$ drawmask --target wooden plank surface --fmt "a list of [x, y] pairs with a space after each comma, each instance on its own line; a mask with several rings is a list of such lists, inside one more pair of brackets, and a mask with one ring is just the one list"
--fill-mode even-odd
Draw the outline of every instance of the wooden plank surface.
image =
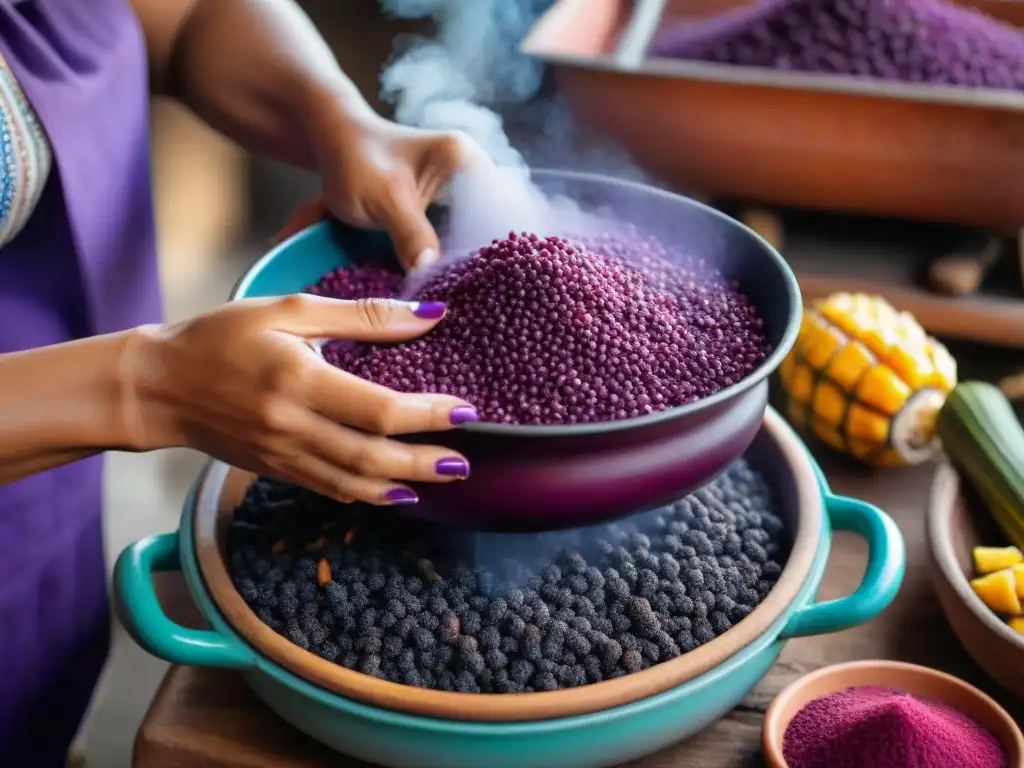
[[[894, 658], [943, 669], [981, 686], [1006, 704], [1017, 719], [1024, 718], [1024, 706], [1010, 702], [964, 654], [946, 623], [927, 575], [924, 547], [925, 498], [932, 471], [930, 466], [876, 474], [835, 459], [823, 462], [836, 491], [871, 501], [894, 516], [905, 536], [908, 550], [907, 576], [898, 598], [886, 612], [870, 623], [838, 634], [790, 641], [777, 665], [735, 711], [686, 743], [630, 764], [627, 768], [742, 768], [761, 765], [759, 744], [762, 716], [773, 697], [794, 678], [821, 666], [853, 659]], [[366, 768], [364, 764], [327, 750], [288, 726], [259, 701], [234, 673], [173, 667], [154, 700], [137, 740], [135, 766], [154, 768]], [[835, 538], [826, 576], [819, 594], [821, 600], [839, 597], [855, 589], [864, 571], [866, 546], [852, 534], [838, 533]], [[169, 583], [168, 589], [177, 589], [176, 603], [182, 598], [180, 589]], [[175, 615], [185, 615], [180, 605]]]

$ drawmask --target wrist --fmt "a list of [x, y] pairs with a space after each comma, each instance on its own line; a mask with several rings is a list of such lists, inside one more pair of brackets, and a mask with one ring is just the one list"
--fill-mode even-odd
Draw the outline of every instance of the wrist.
[[170, 397], [167, 397], [167, 365], [164, 350], [166, 336], [164, 326], [147, 324], [123, 333], [123, 343], [117, 377], [120, 396], [119, 421], [125, 446], [130, 450], [146, 451], [182, 445]]
[[311, 168], [318, 171], [328, 159], [333, 162], [338, 156], [340, 147], [355, 144], [387, 121], [374, 111], [351, 82], [343, 77], [337, 81], [325, 82], [307, 82], [301, 90], [298, 127], [303, 133], [310, 155]]

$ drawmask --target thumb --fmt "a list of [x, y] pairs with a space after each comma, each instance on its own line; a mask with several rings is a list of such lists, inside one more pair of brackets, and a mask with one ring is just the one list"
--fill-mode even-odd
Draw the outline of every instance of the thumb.
[[387, 202], [377, 213], [377, 223], [387, 231], [392, 241], [399, 261], [406, 270], [419, 269], [427, 266], [439, 259], [439, 241], [436, 231], [426, 215], [423, 204], [418, 200], [403, 196]]
[[423, 335], [433, 328], [445, 315], [446, 307], [443, 302], [406, 302], [388, 299], [336, 300], [307, 294], [298, 294], [272, 300], [270, 325], [276, 330], [309, 339], [333, 338], [364, 342], [389, 343], [404, 341]]

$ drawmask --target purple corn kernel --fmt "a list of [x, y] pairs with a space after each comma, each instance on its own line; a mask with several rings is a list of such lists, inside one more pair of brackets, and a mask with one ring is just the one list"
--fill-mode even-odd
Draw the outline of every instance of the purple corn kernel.
[[707, 20], [678, 23], [664, 31], [652, 46], [651, 55], [735, 65], [872, 78], [888, 81], [1016, 90], [1024, 90], [1024, 36], [1021, 32], [974, 9], [943, 0], [763, 0], [759, 4]]
[[[447, 266], [418, 290], [412, 301], [445, 303], [448, 316], [425, 336], [397, 346], [331, 342], [323, 347], [326, 361], [396, 391], [443, 393], [474, 403], [482, 421], [521, 424], [575, 424], [632, 418], [699, 400], [740, 381], [762, 362], [768, 350], [759, 316], [738, 287], [704, 264], [642, 235], [581, 238], [572, 243], [563, 238], [513, 234]], [[380, 270], [351, 269], [332, 273], [319, 282], [313, 292], [343, 298], [396, 295], [401, 286]], [[454, 410], [452, 424], [470, 420]]]

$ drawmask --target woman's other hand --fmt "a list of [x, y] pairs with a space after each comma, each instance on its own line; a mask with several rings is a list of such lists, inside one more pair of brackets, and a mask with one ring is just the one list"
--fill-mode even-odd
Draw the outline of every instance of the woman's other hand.
[[474, 163], [491, 162], [483, 151], [468, 135], [455, 131], [431, 131], [403, 126], [375, 116], [352, 124], [350, 117], [338, 115], [336, 119], [339, 128], [334, 130], [329, 116], [324, 123], [327, 137], [315, 153], [322, 183], [322, 196], [302, 206], [278, 235], [281, 240], [331, 214], [341, 220], [356, 227], [384, 229], [390, 235], [400, 262], [406, 269], [423, 268], [439, 257], [438, 236], [425, 214], [426, 208], [457, 171]]
[[133, 356], [133, 442], [141, 449], [176, 445], [194, 448], [241, 468], [293, 482], [340, 501], [362, 501], [374, 504], [410, 504], [419, 499], [404, 482], [444, 482], [466, 478], [470, 470], [466, 459], [443, 447], [405, 444], [388, 436], [446, 430], [478, 418], [476, 410], [466, 402], [446, 395], [399, 393], [351, 375], [326, 363], [315, 350], [311, 339], [338, 338], [368, 342], [398, 342], [423, 335], [441, 320], [444, 305], [383, 300], [341, 301], [294, 294], [280, 299], [238, 301], [178, 325], [143, 329]]

